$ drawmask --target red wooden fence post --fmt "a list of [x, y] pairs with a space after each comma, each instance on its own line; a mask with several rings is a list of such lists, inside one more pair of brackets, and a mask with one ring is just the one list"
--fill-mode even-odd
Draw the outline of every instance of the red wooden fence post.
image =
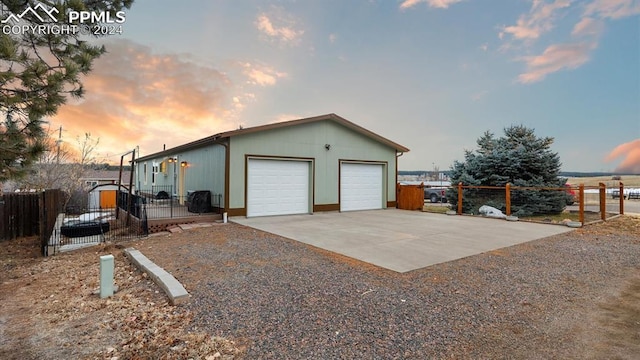
[[462, 182], [459, 182], [458, 187], [458, 199], [457, 210], [457, 214], [460, 215], [462, 214], [462, 199], [463, 195]]
[[396, 183], [396, 208], [400, 209], [401, 207], [401, 196], [400, 191], [401, 193], [401, 187], [399, 183]]
[[584, 227], [584, 184], [579, 184], [579, 220]]
[[599, 183], [599, 203], [601, 218], [603, 221], [606, 220], [606, 185], [603, 183]]
[[506, 194], [506, 215], [509, 216], [511, 215], [511, 200], [510, 195], [511, 187], [510, 183], [507, 183], [506, 186], [506, 190], [505, 188]]

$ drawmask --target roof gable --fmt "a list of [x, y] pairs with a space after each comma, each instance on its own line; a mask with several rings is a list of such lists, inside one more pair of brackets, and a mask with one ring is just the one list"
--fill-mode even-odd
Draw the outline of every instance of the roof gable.
[[169, 149], [142, 157], [135, 161], [142, 161], [163, 156], [167, 156], [179, 151], [187, 150], [207, 145], [213, 143], [219, 143], [227, 140], [232, 137], [282, 128], [322, 121], [333, 121], [370, 138], [394, 149], [398, 152], [408, 152], [409, 149], [401, 145], [368, 130], [333, 113], [329, 114], [306, 118], [275, 123], [240, 129], [220, 133]]
[[300, 119], [281, 122], [263, 125], [244, 129], [240, 129], [221, 133], [217, 135], [225, 138], [257, 132], [293, 126], [315, 122], [330, 120], [340, 124], [350, 129], [362, 134], [386, 145], [400, 152], [407, 152], [410, 150], [403, 146], [383, 137], [364, 128], [337, 115], [332, 113], [333, 114], [322, 115], [314, 117]]

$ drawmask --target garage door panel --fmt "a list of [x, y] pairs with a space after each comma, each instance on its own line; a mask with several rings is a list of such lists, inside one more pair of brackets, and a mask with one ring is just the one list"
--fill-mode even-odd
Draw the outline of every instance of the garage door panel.
[[250, 159], [248, 163], [247, 202], [247, 216], [260, 216], [294, 214], [309, 213], [309, 162], [305, 161]]
[[381, 209], [383, 201], [383, 166], [380, 164], [368, 164], [342, 163], [340, 175], [340, 205], [341, 211], [347, 211], [377, 209]]

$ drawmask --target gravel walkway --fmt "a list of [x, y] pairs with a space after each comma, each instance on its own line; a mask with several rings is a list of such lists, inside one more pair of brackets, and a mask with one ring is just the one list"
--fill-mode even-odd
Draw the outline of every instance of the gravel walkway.
[[148, 257], [174, 275], [193, 296], [188, 306], [195, 314], [192, 328], [236, 341], [244, 350], [244, 359], [370, 359], [479, 358], [586, 358], [599, 344], [591, 343], [598, 320], [589, 314], [597, 313], [598, 304], [626, 286], [624, 281], [640, 271], [640, 232], [629, 236], [597, 226], [402, 274], [379, 268], [284, 238], [234, 224], [226, 224], [165, 237], [149, 238], [134, 245]]

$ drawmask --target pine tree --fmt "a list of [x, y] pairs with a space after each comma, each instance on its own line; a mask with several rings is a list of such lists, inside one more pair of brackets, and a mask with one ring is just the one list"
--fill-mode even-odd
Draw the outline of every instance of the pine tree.
[[[78, 98], [83, 96], [84, 91], [80, 77], [90, 73], [93, 62], [106, 51], [103, 46], [91, 45], [87, 40], [92, 38], [79, 32], [11, 31], [12, 24], [6, 23], [0, 33], [0, 119], [5, 117], [5, 121], [0, 120], [0, 182], [21, 177], [29, 167], [43, 152], [42, 140], [45, 133], [42, 129], [43, 119], [56, 114], [59, 107], [64, 104], [68, 96]], [[67, 15], [70, 11], [107, 12], [114, 17], [117, 12], [130, 7], [134, 0], [70, 0], [64, 1], [2, 0], [2, 20], [8, 20], [11, 15], [20, 14], [20, 25], [41, 26], [46, 27], [80, 25], [91, 27], [96, 24], [87, 23], [80, 24], [76, 21], [70, 23]], [[29, 9], [37, 9], [47, 8], [57, 19], [44, 16], [35, 11], [24, 11]], [[4, 31], [5, 27], [9, 27], [8, 31]]]
[[[452, 185], [461, 182], [465, 185], [505, 187], [508, 182], [515, 187], [563, 188], [567, 179], [559, 177], [561, 164], [558, 154], [549, 149], [553, 142], [553, 138], [536, 136], [534, 130], [523, 126], [512, 126], [504, 129], [504, 137], [496, 138], [492, 132], [486, 132], [477, 141], [478, 148], [474, 151], [465, 151], [465, 162], [455, 161], [450, 173]], [[513, 190], [511, 194], [511, 210], [515, 216], [526, 216], [540, 214], [553, 214], [563, 212], [567, 202], [567, 192], [556, 190]], [[463, 211], [477, 213], [479, 207], [483, 205], [493, 206], [502, 210], [506, 209], [504, 191], [490, 191], [475, 189], [465, 189], [463, 193]], [[457, 203], [457, 191], [451, 189], [447, 195], [449, 202]]]

